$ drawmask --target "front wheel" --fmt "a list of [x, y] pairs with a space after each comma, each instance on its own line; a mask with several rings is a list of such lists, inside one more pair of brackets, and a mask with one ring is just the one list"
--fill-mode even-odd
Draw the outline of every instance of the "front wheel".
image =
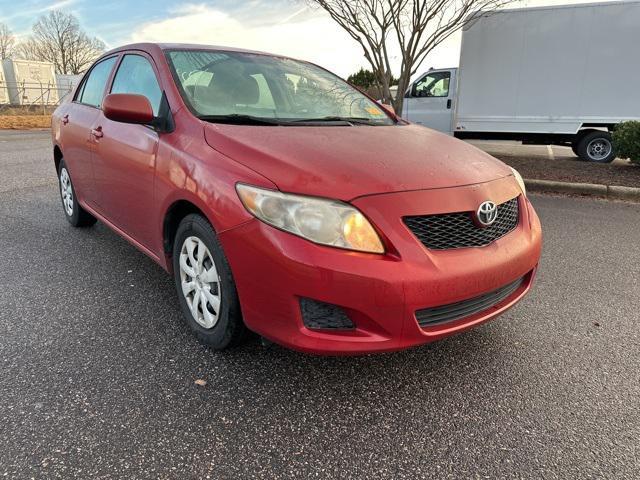
[[242, 319], [238, 295], [228, 262], [223, 252], [217, 236], [208, 221], [200, 215], [192, 214], [185, 217], [179, 225], [173, 248], [173, 266], [175, 283], [183, 315], [191, 329], [200, 341], [216, 350], [221, 350], [239, 343], [243, 340], [246, 330]]
[[58, 175], [62, 204], [66, 219], [75, 227], [87, 227], [96, 223], [96, 218], [83, 209], [78, 202], [74, 187], [67, 167], [63, 159], [61, 161], [59, 167]]
[[577, 145], [577, 153], [579, 157], [587, 161], [598, 163], [609, 163], [616, 159], [611, 136], [608, 132], [598, 131], [593, 131], [583, 136], [579, 141]]

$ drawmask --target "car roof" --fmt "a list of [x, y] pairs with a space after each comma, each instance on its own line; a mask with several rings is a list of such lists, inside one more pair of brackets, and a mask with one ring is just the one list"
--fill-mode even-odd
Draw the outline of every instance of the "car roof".
[[120, 46], [109, 51], [102, 55], [103, 56], [127, 50], [140, 50], [150, 52], [160, 50], [202, 50], [221, 51], [246, 53], [286, 58], [290, 58], [283, 55], [279, 55], [271, 53], [260, 51], [223, 46], [200, 44], [178, 43], [168, 43], [146, 42], [134, 43]]

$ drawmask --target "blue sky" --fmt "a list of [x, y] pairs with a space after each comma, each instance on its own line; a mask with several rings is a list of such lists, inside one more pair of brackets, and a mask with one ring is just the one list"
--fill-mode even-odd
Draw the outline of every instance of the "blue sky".
[[[28, 35], [35, 20], [54, 8], [75, 14], [86, 32], [103, 40], [109, 48], [137, 41], [158, 41], [196, 43], [231, 46], [272, 52], [313, 61], [343, 76], [347, 76], [362, 66], [367, 66], [360, 47], [321, 10], [310, 8], [305, 0], [194, 0], [186, 2], [163, 0], [148, 1], [100, 0], [0, 0], [0, 22], [6, 23], [20, 39]], [[459, 57], [460, 37], [458, 33], [431, 54], [421, 69], [457, 66]], [[522, 0], [523, 5], [574, 3], [581, 0]], [[396, 55], [396, 64], [400, 63]]]
[[0, 22], [7, 23], [20, 40], [28, 35], [35, 20], [54, 8], [75, 14], [85, 31], [92, 36], [96, 36], [112, 47], [135, 41], [177, 41], [234, 46], [269, 51], [306, 59], [320, 63], [342, 75], [346, 75], [366, 64], [359, 47], [320, 10], [309, 8], [304, 0], [226, 0], [179, 2], [165, 0], [149, 1], [136, 1], [56, 0], [52, 1], [32, 0], [0, 0]]
[[203, 6], [227, 12], [249, 23], [269, 22], [288, 11], [294, 13], [305, 6], [303, 0], [234, 0], [180, 2], [166, 0], [146, 1], [134, 1], [116, 0], [112, 1], [66, 0], [43, 1], [39, 0], [0, 0], [0, 21], [8, 24], [16, 34], [28, 34], [36, 18], [54, 9], [58, 9], [70, 12], [77, 16], [85, 29], [106, 42], [114, 46], [128, 37], [136, 26], [155, 22], [174, 17], [194, 6]]

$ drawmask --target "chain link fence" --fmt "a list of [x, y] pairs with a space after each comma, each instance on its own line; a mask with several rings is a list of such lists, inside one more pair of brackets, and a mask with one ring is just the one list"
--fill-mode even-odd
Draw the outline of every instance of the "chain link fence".
[[71, 94], [75, 86], [71, 83], [61, 86], [54, 83], [28, 82], [12, 82], [0, 81], [0, 115], [15, 114], [15, 115], [28, 114], [50, 114], [67, 96]]

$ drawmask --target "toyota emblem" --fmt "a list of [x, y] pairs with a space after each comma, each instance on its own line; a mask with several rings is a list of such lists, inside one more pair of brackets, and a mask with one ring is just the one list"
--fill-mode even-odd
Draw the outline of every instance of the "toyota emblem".
[[498, 215], [498, 211], [497, 207], [495, 203], [491, 201], [484, 201], [479, 207], [476, 213], [476, 217], [478, 221], [482, 226], [486, 227], [492, 225], [496, 219]]

